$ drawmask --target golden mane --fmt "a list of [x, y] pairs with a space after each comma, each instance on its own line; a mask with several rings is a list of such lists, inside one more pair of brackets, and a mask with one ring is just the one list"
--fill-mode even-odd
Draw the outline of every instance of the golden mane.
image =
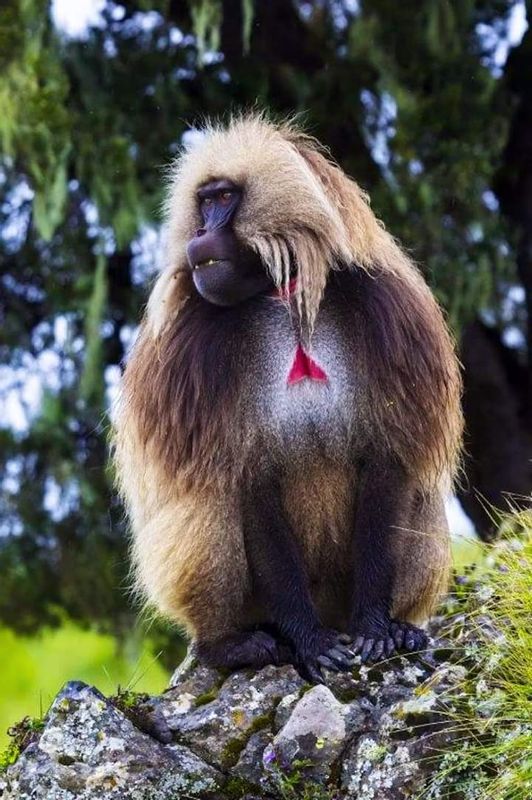
[[230, 179], [243, 188], [244, 196], [235, 221], [235, 229], [240, 238], [257, 252], [278, 288], [288, 284], [291, 264], [295, 264], [298, 274], [297, 300], [300, 316], [312, 328], [321, 301], [329, 270], [342, 266], [353, 266], [370, 271], [374, 268], [387, 270], [415, 282], [419, 280], [416, 270], [370, 209], [367, 195], [337, 165], [318, 142], [298, 128], [293, 122], [273, 123], [260, 114], [249, 114], [233, 118], [227, 126], [209, 122], [187, 145], [171, 169], [170, 188], [166, 206], [168, 229], [167, 265], [160, 276], [148, 304], [148, 323], [156, 336], [170, 319], [174, 319], [188, 293], [190, 285], [179, 273], [188, 272], [185, 247], [201, 224], [196, 199], [196, 190], [204, 182], [218, 178]]

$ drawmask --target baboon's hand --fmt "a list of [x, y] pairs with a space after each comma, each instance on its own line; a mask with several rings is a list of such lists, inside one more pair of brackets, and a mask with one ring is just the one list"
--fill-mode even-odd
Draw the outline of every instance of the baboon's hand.
[[355, 654], [348, 644], [350, 637], [330, 629], [324, 628], [314, 632], [295, 647], [295, 664], [304, 678], [314, 683], [324, 683], [323, 669], [338, 671], [346, 671], [352, 669], [357, 660]]
[[403, 650], [410, 652], [424, 650], [428, 644], [428, 637], [426, 633], [416, 626], [409, 623], [404, 623], [397, 620], [392, 620], [381, 625], [370, 624], [366, 626], [362, 623], [353, 631], [353, 639], [352, 648], [355, 653], [359, 654], [362, 662], [374, 663], [389, 657]]

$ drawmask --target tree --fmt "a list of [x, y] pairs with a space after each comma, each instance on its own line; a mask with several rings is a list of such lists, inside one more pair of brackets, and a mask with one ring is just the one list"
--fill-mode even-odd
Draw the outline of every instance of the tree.
[[[29, 403], [28, 419], [0, 428], [1, 529], [0, 552], [0, 620], [27, 632], [60, 618], [59, 610], [119, 633], [130, 628], [133, 612], [127, 597], [127, 560], [123, 520], [107, 468], [107, 406], [116, 376], [147, 294], [155, 260], [147, 252], [159, 226], [164, 168], [175, 154], [187, 125], [205, 113], [216, 115], [258, 102], [278, 113], [305, 111], [309, 128], [331, 147], [334, 157], [370, 191], [376, 211], [422, 264], [458, 335], [463, 334], [470, 459], [466, 463], [470, 484], [462, 495], [482, 532], [490, 532], [473, 492], [475, 487], [498, 503], [504, 490], [522, 487], [530, 451], [523, 435], [529, 391], [520, 375], [531, 372], [524, 347], [510, 350], [503, 340], [510, 327], [531, 338], [530, 307], [509, 307], [508, 290], [520, 283], [531, 293], [529, 243], [519, 245], [512, 227], [529, 231], [523, 149], [512, 145], [530, 115], [528, 87], [518, 76], [531, 67], [529, 35], [508, 61], [504, 77], [497, 76], [493, 56], [507, 29], [512, 0], [407, 2], [334, 0], [297, 1], [207, 0], [105, 3], [100, 22], [80, 40], [67, 39], [53, 28], [50, 5], [43, 0], [8, 0], [0, 10], [0, 175], [3, 197], [0, 209], [0, 357], [3, 394], [12, 408], [18, 394], [8, 388], [34, 369], [41, 373], [42, 399]], [[495, 426], [482, 378], [484, 371], [503, 376], [497, 400], [498, 420], [510, 418], [520, 449], [501, 436], [502, 424]], [[496, 177], [503, 158], [516, 177], [507, 189]]]

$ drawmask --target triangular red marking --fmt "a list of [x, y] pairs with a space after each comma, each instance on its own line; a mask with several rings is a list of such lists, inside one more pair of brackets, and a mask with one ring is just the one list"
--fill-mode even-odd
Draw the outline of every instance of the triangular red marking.
[[306, 378], [319, 381], [327, 381], [328, 379], [326, 374], [323, 370], [304, 350], [300, 343], [297, 348], [293, 363], [289, 373], [287, 381], [288, 385], [298, 382]]

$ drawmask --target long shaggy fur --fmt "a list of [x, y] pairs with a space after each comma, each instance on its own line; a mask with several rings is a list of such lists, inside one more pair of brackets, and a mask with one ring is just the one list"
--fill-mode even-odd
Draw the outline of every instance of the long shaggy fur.
[[[222, 310], [200, 303], [193, 287], [186, 258], [186, 246], [201, 223], [196, 198], [198, 185], [223, 176], [244, 188], [243, 200], [235, 221], [235, 233], [258, 253], [277, 287], [288, 286], [291, 264], [297, 266], [297, 306], [300, 328], [310, 340], [332, 270], [352, 271], [360, 288], [353, 301], [358, 308], [361, 361], [355, 367], [373, 376], [367, 406], [370, 429], [380, 431], [387, 446], [419, 480], [428, 493], [451, 482], [456, 469], [461, 433], [460, 380], [452, 343], [439, 308], [417, 269], [374, 215], [364, 192], [332, 161], [318, 143], [291, 124], [274, 125], [259, 114], [235, 118], [228, 127], [212, 124], [187, 147], [173, 167], [167, 207], [168, 227], [167, 263], [152, 292], [141, 330], [125, 374], [119, 407], [115, 445], [118, 477], [135, 533], [134, 554], [140, 582], [150, 599], [197, 634], [208, 622], [193, 618], [191, 594], [205, 588], [213, 559], [237, 559], [243, 587], [247, 582], [237, 509], [225, 527], [231, 534], [220, 533], [227, 506], [258, 445], [252, 430], [238, 426], [239, 406], [247, 403], [235, 354], [246, 344], [245, 319], [236, 322]], [[213, 509], [221, 509], [214, 524]]]

